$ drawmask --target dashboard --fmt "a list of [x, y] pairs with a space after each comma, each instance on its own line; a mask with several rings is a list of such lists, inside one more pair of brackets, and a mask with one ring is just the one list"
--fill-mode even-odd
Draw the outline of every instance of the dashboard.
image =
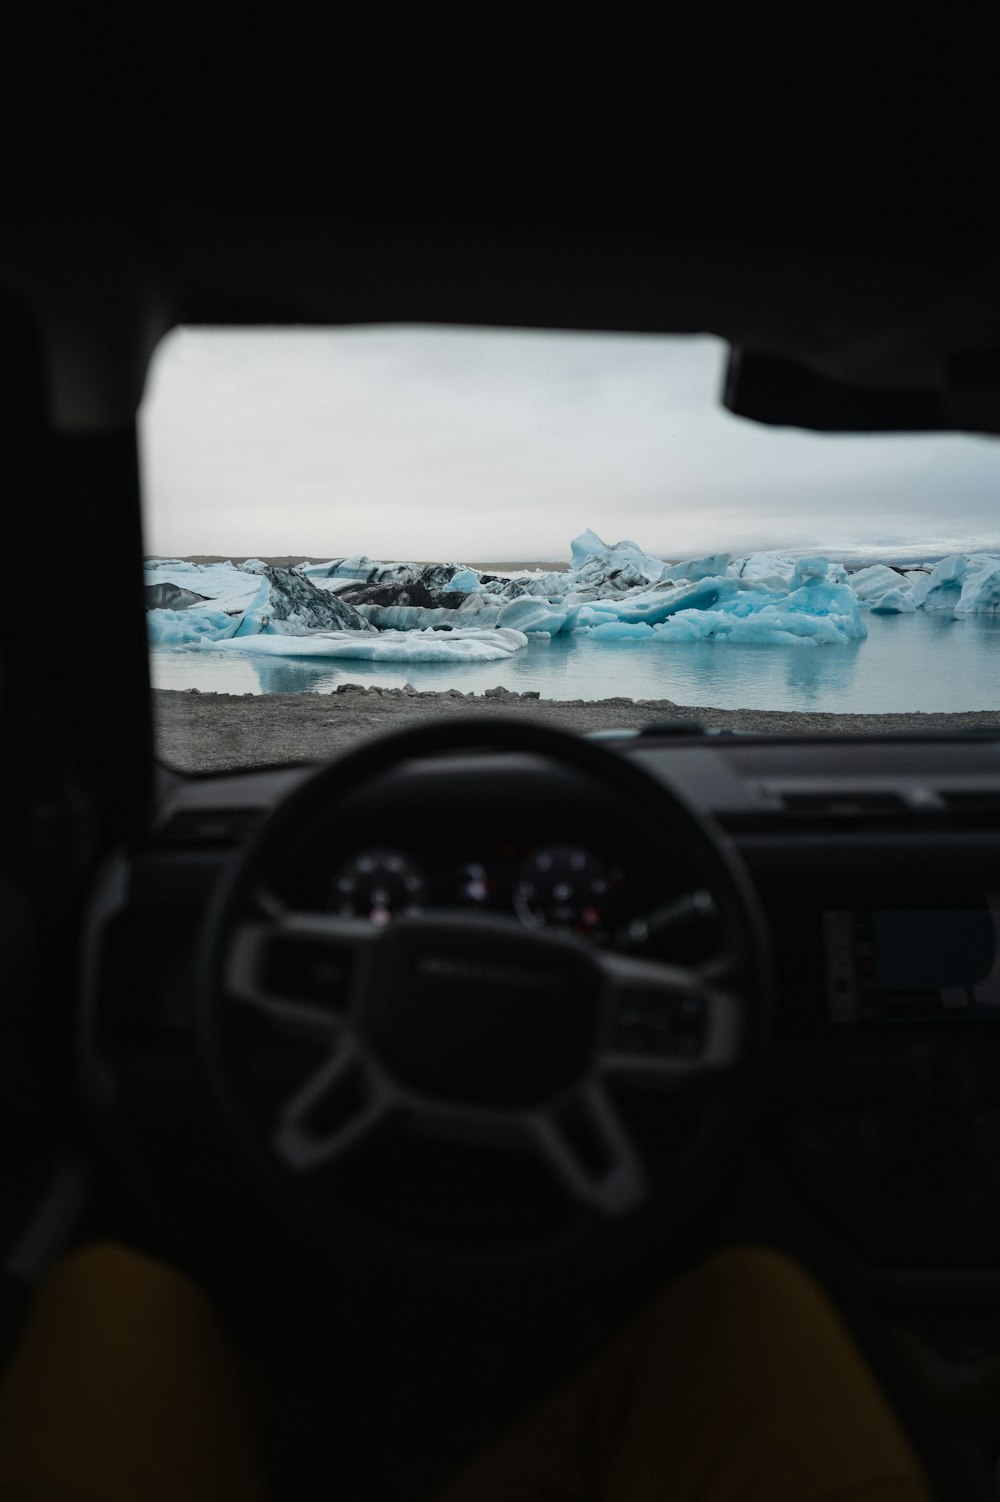
[[[1000, 745], [986, 738], [789, 739], [641, 735], [610, 745], [693, 802], [739, 850], [761, 903], [775, 968], [773, 1027], [762, 1092], [764, 1130], [803, 1200], [872, 1258], [902, 1265], [1000, 1254]], [[628, 813], [612, 794], [574, 772], [523, 754], [476, 752], [400, 764], [310, 829], [275, 875], [276, 896], [293, 907], [386, 925], [410, 910], [474, 910], [509, 917], [522, 927], [575, 934], [591, 945], [646, 952], [682, 964], [710, 958], [716, 939], [713, 902], [686, 851]], [[109, 872], [95, 894], [85, 1056], [93, 1092], [110, 1098], [139, 1056], [161, 1059], [165, 1037], [182, 1046], [188, 1032], [201, 913], [230, 857], [311, 772], [310, 768], [282, 768], [193, 779], [162, 769], [157, 814], [148, 846]], [[890, 1201], [883, 1173], [918, 1141], [924, 1163], [950, 1143], [962, 1122], [966, 1198], [954, 1210], [954, 1160], [943, 1166], [935, 1203]], [[130, 1094], [140, 1112], [148, 1082]], [[137, 969], [149, 978], [138, 999]]]

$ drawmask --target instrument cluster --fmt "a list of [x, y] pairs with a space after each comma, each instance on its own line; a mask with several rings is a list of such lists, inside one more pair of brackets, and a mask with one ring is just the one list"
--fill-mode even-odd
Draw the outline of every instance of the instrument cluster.
[[321, 897], [321, 906], [339, 916], [365, 919], [382, 926], [401, 914], [436, 908], [469, 909], [516, 917], [526, 928], [540, 928], [574, 934], [597, 943], [607, 943], [626, 911], [628, 882], [622, 865], [609, 861], [586, 846], [570, 841], [535, 842], [503, 840], [487, 849], [442, 849], [418, 854], [389, 846], [370, 846], [355, 851], [335, 868]]

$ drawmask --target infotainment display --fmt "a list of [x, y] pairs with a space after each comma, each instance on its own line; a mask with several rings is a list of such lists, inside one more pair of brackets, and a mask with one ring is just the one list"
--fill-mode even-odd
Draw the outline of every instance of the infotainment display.
[[974, 1018], [1000, 1020], [1000, 896], [984, 897], [980, 904], [951, 909], [889, 909], [862, 911], [833, 911], [823, 914], [827, 1016], [834, 1023], [884, 1022], [912, 1020], [956, 1020]]

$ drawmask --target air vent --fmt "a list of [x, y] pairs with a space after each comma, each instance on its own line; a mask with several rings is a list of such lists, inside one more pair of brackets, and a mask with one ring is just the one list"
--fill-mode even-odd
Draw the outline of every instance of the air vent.
[[831, 791], [813, 792], [785, 792], [780, 795], [783, 809], [787, 815], [804, 819], [868, 820], [904, 817], [909, 811], [908, 805], [899, 795], [889, 792]]
[[1000, 825], [1000, 788], [979, 788], [981, 789], [938, 790], [941, 801], [955, 822], [963, 825], [994, 828]]
[[258, 808], [229, 808], [225, 809], [186, 809], [173, 813], [159, 832], [157, 841], [162, 845], [174, 848], [183, 847], [187, 848], [224, 847], [233, 846], [245, 840], [260, 824], [265, 812]]

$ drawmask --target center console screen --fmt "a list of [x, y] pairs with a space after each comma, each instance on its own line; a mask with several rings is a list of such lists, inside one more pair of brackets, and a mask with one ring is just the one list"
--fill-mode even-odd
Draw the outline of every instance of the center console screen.
[[834, 1023], [985, 1019], [1000, 1021], [1000, 896], [988, 896], [978, 905], [949, 909], [880, 909], [865, 911], [831, 911], [823, 914], [827, 1016]]

